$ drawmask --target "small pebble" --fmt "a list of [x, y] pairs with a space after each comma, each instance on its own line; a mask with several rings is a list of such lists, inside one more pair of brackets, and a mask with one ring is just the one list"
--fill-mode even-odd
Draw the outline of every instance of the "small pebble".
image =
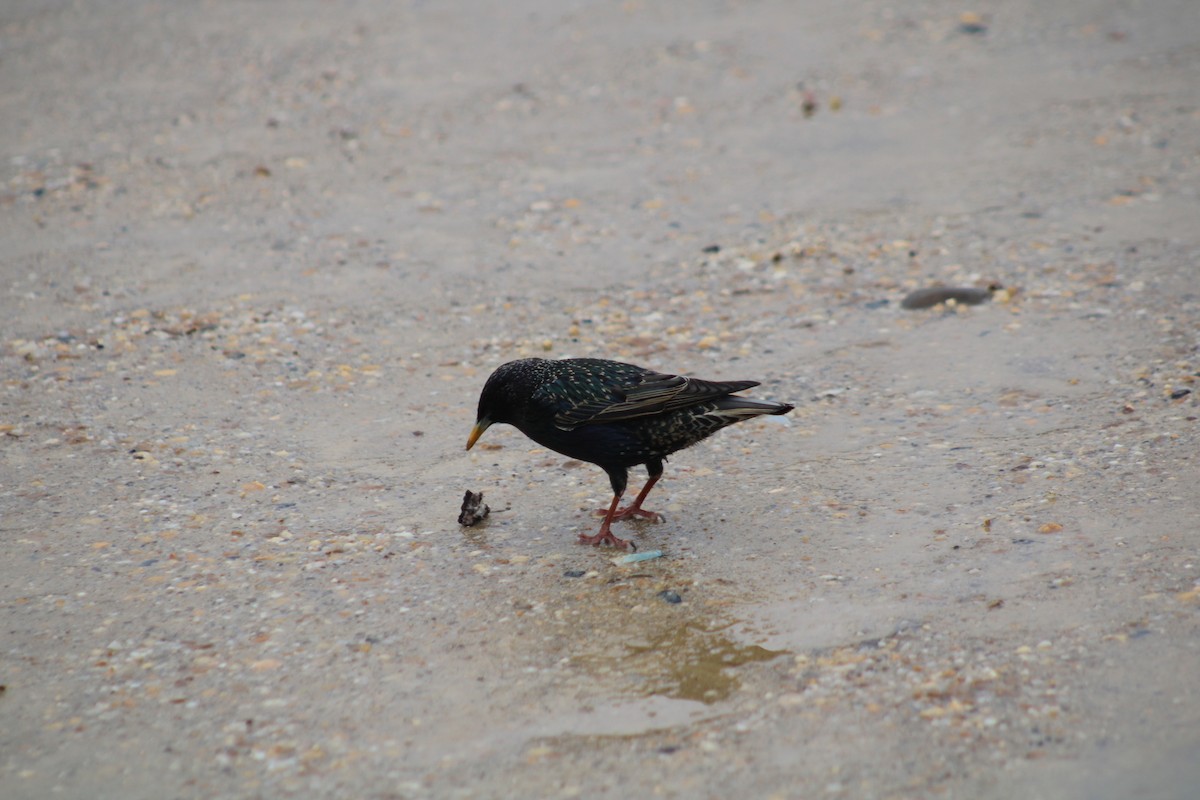
[[568, 570], [563, 573], [564, 577], [573, 578], [578, 578], [583, 576], [586, 574], [584, 570], [572, 569], [573, 570]]
[[935, 286], [916, 290], [907, 295], [901, 303], [902, 308], [910, 310], [926, 309], [950, 301], [962, 304], [973, 305], [981, 304], [991, 298], [992, 290], [988, 288]]
[[682, 602], [682, 597], [676, 592], [672, 590], [664, 590], [658, 593], [658, 596], [668, 603], [673, 604], [678, 604]]

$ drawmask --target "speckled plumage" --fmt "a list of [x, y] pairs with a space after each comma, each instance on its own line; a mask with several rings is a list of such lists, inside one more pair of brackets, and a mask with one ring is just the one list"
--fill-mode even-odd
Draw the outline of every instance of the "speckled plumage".
[[[732, 394], [759, 385], [754, 381], [715, 382], [661, 373], [630, 364], [594, 358], [551, 360], [533, 358], [509, 362], [496, 369], [485, 384], [480, 397], [476, 425], [467, 444], [468, 450], [491, 423], [510, 423], [539, 444], [569, 457], [597, 464], [608, 473], [615, 496], [597, 536], [580, 536], [582, 542], [628, 546], [609, 531], [611, 521], [630, 516], [659, 517], [641, 508], [642, 501], [662, 473], [667, 455], [692, 445], [728, 425], [763, 414], [785, 414], [794, 408], [788, 404], [748, 399]], [[617, 506], [627, 486], [629, 466], [646, 465], [650, 478], [632, 505], [618, 511]]]

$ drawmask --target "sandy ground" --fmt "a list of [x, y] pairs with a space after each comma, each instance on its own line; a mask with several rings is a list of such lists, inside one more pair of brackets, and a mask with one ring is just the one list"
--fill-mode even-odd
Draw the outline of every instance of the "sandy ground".
[[[1200, 504], [1197, 458], [1200, 375], [1200, 5], [1191, 0], [821, 2], [63, 2], [7, 0], [0, 9], [0, 454], [0, 780], [5, 798], [352, 797], [1192, 798], [1200, 781]], [[796, 402], [793, 415], [740, 425], [674, 458], [650, 502], [668, 521], [619, 526], [665, 557], [627, 567], [574, 540], [608, 498], [606, 477], [497, 426], [472, 453], [462, 450], [483, 380], [499, 362], [534, 355], [601, 355], [716, 379], [761, 379], [756, 395]], [[986, 305], [902, 310], [907, 292], [933, 283], [1005, 287]], [[495, 512], [475, 529], [455, 523], [463, 491], [481, 489]]]

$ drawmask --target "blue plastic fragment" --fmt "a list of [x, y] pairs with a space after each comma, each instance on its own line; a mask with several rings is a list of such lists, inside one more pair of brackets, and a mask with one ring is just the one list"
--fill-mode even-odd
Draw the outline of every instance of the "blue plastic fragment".
[[631, 553], [619, 558], [614, 559], [614, 563], [623, 564], [634, 563], [659, 558], [663, 556], [663, 551], [659, 550], [654, 550], [650, 551]]

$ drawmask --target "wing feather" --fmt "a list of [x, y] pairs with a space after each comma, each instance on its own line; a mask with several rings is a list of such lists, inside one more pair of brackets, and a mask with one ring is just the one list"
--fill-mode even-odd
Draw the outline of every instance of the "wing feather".
[[610, 387], [607, 395], [571, 405], [555, 414], [555, 426], [568, 430], [582, 425], [607, 423], [666, 413], [671, 411], [696, 405], [759, 385], [757, 381], [716, 382], [681, 376], [646, 371], [635, 383]]

